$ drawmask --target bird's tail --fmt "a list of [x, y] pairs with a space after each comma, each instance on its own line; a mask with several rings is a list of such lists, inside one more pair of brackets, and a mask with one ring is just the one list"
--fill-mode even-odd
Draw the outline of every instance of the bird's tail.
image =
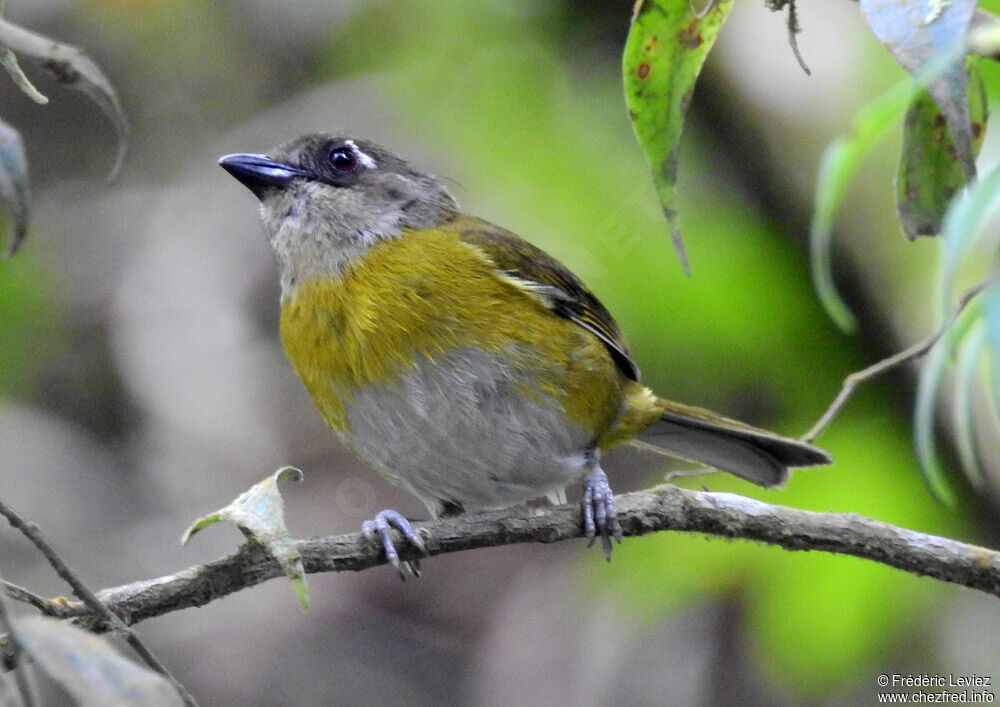
[[720, 416], [707, 410], [661, 400], [664, 410], [658, 419], [638, 437], [637, 446], [654, 449], [675, 457], [702, 464], [733, 474], [754, 483], [768, 488], [780, 486], [788, 479], [791, 468], [830, 464], [832, 460], [828, 453], [818, 447]]

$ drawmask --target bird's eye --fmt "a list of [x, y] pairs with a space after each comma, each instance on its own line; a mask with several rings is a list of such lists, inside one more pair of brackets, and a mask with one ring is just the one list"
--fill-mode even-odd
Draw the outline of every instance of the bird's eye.
[[329, 162], [333, 169], [341, 173], [348, 173], [352, 172], [358, 167], [359, 161], [358, 157], [355, 151], [348, 147], [339, 147], [330, 151]]

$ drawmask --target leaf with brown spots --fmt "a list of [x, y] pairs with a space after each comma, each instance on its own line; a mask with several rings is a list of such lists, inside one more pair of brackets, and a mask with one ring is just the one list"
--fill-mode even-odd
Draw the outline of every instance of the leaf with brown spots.
[[698, 15], [693, 12], [689, 0], [640, 0], [636, 5], [623, 57], [624, 86], [629, 114], [639, 142], [647, 157], [675, 248], [687, 273], [690, 269], [681, 236], [676, 207], [677, 153], [685, 115], [698, 74], [732, 5], [731, 1], [713, 2]]
[[[958, 160], [950, 126], [938, 105], [927, 91], [923, 89], [911, 101], [904, 122], [903, 142], [896, 185], [898, 215], [905, 235], [911, 240], [919, 236], [936, 236], [940, 234], [944, 215], [953, 196], [964, 188], [966, 180], [962, 164]], [[988, 115], [985, 87], [973, 59], [968, 59], [968, 95], [973, 154], [978, 156]]]

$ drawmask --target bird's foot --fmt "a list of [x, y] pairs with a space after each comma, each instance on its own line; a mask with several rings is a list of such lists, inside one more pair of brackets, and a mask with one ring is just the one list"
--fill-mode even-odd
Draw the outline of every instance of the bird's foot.
[[605, 558], [610, 561], [613, 547], [612, 538], [620, 543], [623, 535], [618, 519], [613, 496], [606, 474], [599, 467], [595, 467], [584, 479], [582, 506], [585, 535], [589, 540], [588, 547], [592, 546], [599, 534]]
[[362, 534], [373, 543], [380, 543], [383, 549], [387, 560], [396, 570], [402, 580], [406, 581], [408, 575], [415, 578], [420, 576], [419, 561], [401, 561], [391, 535], [391, 529], [394, 528], [401, 533], [408, 542], [420, 550], [426, 556], [430, 556], [422, 539], [404, 516], [393, 510], [383, 510], [376, 514], [373, 520], [365, 521], [362, 525]]

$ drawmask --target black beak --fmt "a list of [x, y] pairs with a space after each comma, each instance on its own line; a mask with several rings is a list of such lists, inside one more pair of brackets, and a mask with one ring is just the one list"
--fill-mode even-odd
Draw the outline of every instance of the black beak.
[[310, 173], [277, 161], [263, 154], [231, 154], [220, 158], [219, 163], [223, 168], [250, 190], [260, 199], [268, 188], [283, 188], [289, 185], [294, 179], [302, 177], [310, 177]]

